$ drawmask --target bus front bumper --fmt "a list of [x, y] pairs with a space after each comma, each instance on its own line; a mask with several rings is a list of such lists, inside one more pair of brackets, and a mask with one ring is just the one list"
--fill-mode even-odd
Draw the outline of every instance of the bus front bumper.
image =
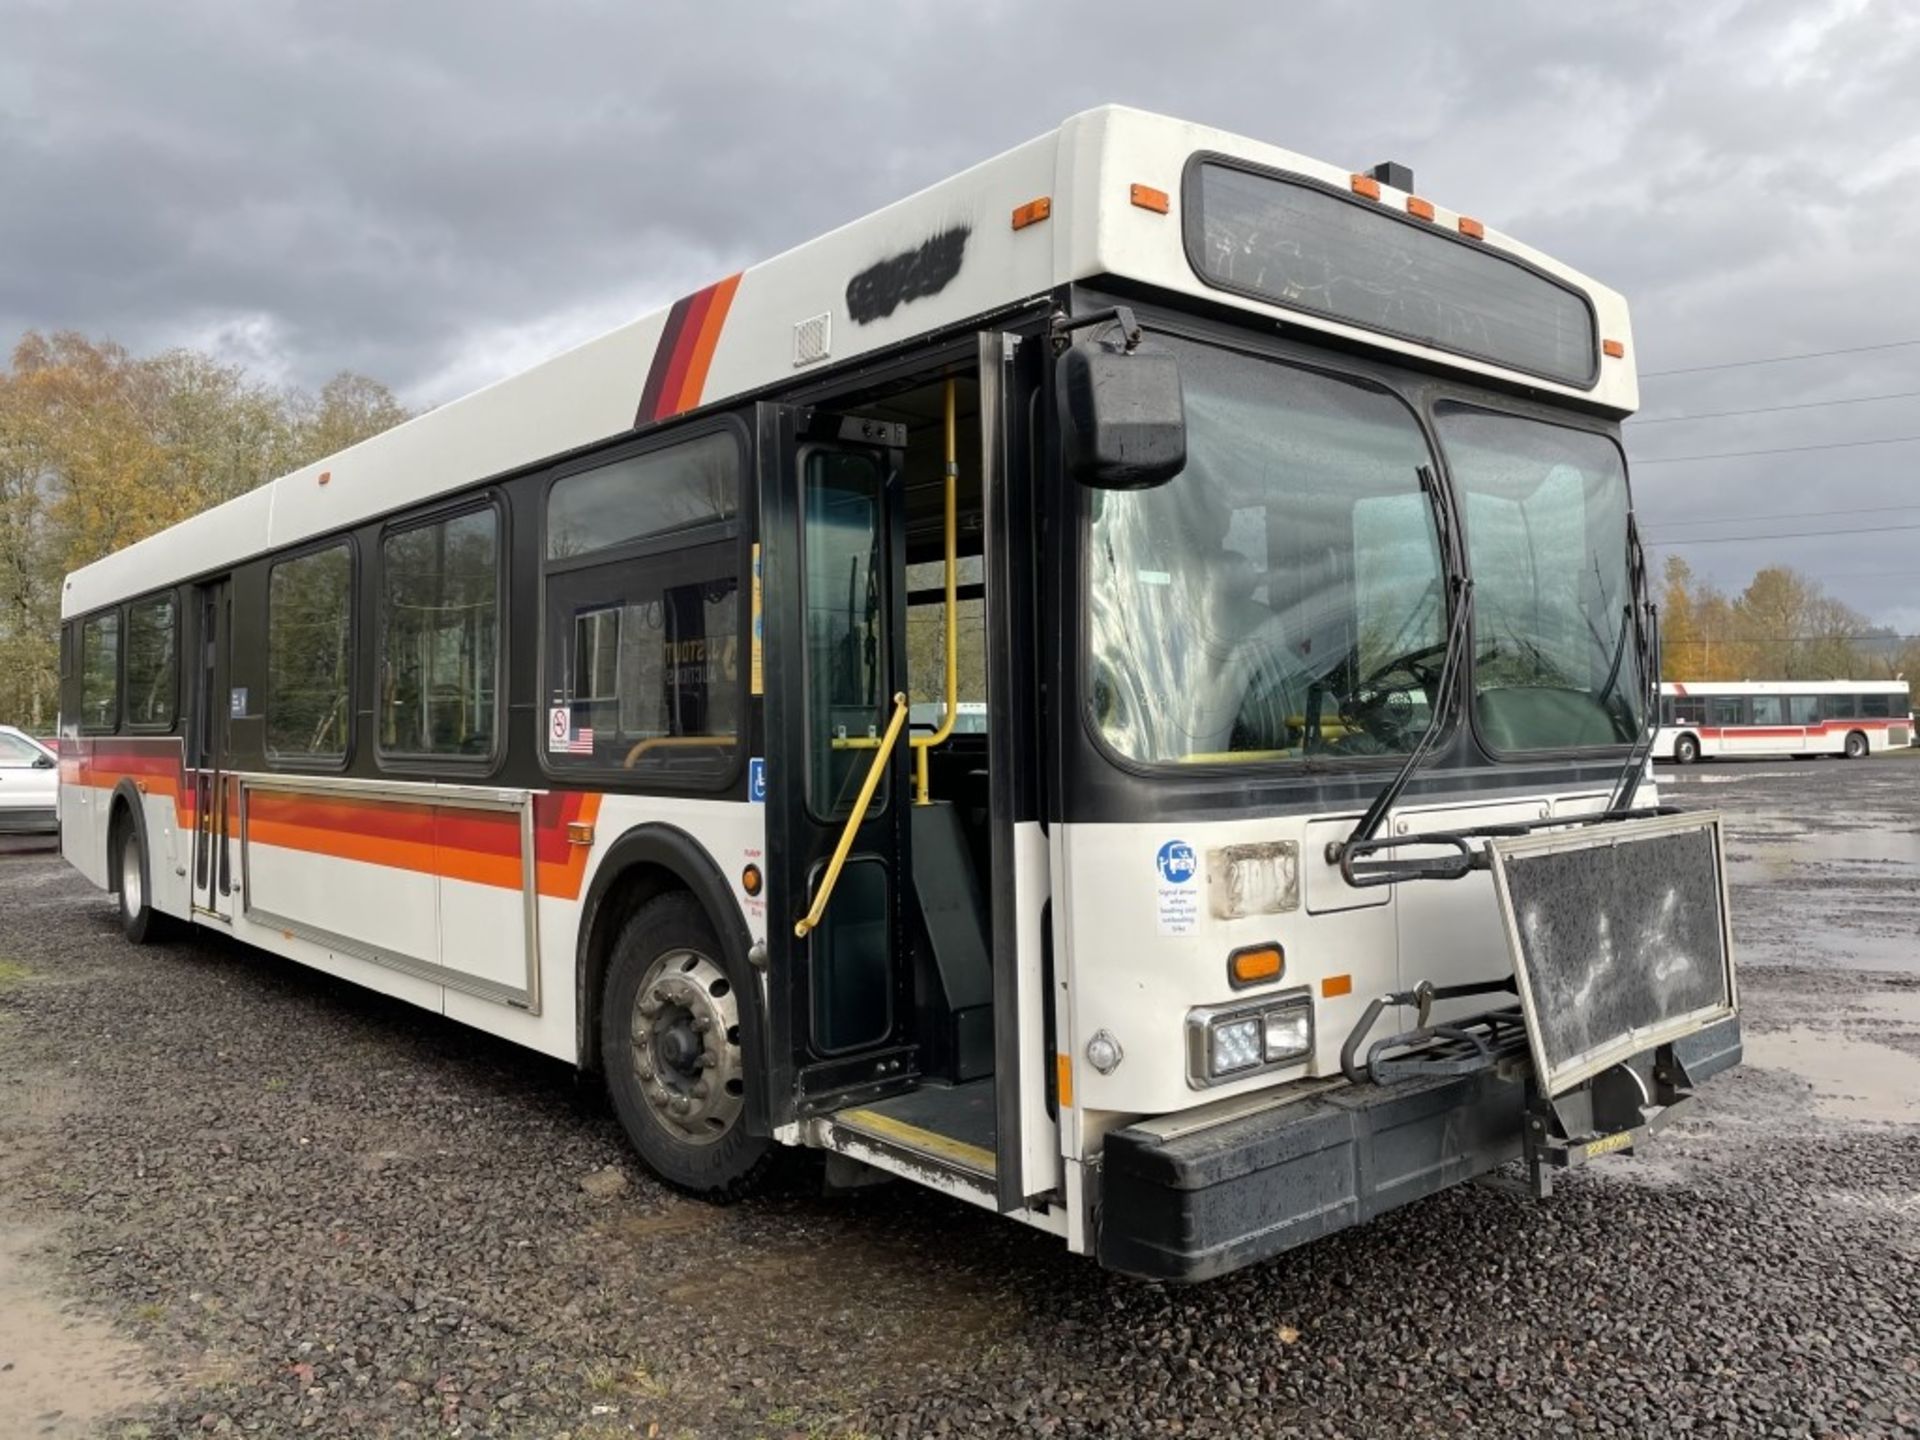
[[[1137, 1124], [1108, 1135], [1103, 1153], [1097, 1255], [1105, 1268], [1151, 1280], [1192, 1281], [1219, 1276], [1487, 1173], [1523, 1156], [1527, 1085], [1485, 1073], [1414, 1080], [1388, 1086], [1340, 1084], [1203, 1128], [1183, 1129], [1178, 1116]], [[1676, 1043], [1675, 1048], [1694, 1084], [1740, 1062], [1740, 1021], [1733, 1017]]]

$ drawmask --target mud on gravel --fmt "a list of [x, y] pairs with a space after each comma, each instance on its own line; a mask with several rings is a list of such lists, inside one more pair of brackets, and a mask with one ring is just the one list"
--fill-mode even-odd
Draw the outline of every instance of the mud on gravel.
[[[49, 856], [0, 856], [0, 1218], [37, 1236], [31, 1270], [48, 1301], [138, 1347], [138, 1383], [58, 1413], [8, 1414], [0, 1369], [0, 1437], [92, 1431], [104, 1435], [897, 1437], [912, 1436], [1920, 1435], [1920, 1112], [1866, 1120], [1846, 1107], [1848, 1083], [1793, 1068], [1830, 1039], [1920, 1057], [1920, 865], [1841, 857], [1735, 865], [1748, 1026], [1788, 1056], [1721, 1076], [1664, 1146], [1566, 1179], [1544, 1205], [1479, 1188], [1459, 1189], [1219, 1283], [1177, 1290], [1119, 1280], [1010, 1223], [902, 1186], [824, 1198], [799, 1177], [773, 1196], [718, 1211], [667, 1193], [633, 1163], [601, 1100], [563, 1068], [441, 1020], [208, 937], [137, 952], [119, 937], [108, 901]], [[1867, 831], [1920, 830], [1920, 766], [1819, 766], [1820, 783], [1748, 776], [1674, 793], [1756, 819], [1753, 835], [1828, 824], [1857, 800]]]

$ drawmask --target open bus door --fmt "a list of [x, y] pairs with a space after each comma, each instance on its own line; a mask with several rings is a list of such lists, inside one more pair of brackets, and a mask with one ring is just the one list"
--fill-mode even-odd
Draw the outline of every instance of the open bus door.
[[195, 586], [195, 638], [188, 762], [194, 809], [191, 869], [193, 909], [231, 921], [233, 880], [230, 839], [233, 808], [228, 773], [231, 714], [246, 709], [245, 692], [231, 689], [231, 582], [224, 577]]
[[[978, 339], [979, 491], [967, 514], [983, 560], [987, 735], [947, 759], [944, 782], [915, 793], [906, 725], [899, 729], [825, 908], [812, 915], [851, 810], [896, 717], [906, 685], [906, 428], [894, 421], [761, 406], [761, 528], [765, 607], [771, 1041], [775, 1124], [809, 1121], [826, 1147], [1006, 1212], [1026, 1209], [1061, 1187], [1057, 1098], [1051, 1093], [1045, 948], [1049, 861], [1040, 819], [1033, 503], [1027, 470], [1028, 432], [1043, 346], [988, 332]], [[944, 469], [955, 476], [955, 393], [973, 376], [939, 371], [902, 402], [926, 419], [933, 395], [945, 394], [949, 443]], [[937, 457], [917, 452], [915, 470], [923, 487]], [[970, 780], [986, 781], [986, 805], [976, 813]], [[915, 492], [923, 520], [934, 497]]]
[[[905, 426], [768, 403], [758, 406], [761, 562], [765, 656], [765, 747], [768, 854], [770, 1099], [775, 1124], [789, 1123], [866, 1094], [895, 1089], [914, 1075], [912, 978], [901, 918], [910, 774], [903, 713], [894, 698], [905, 686], [901, 452], [906, 444]], [[833, 861], [888, 729], [896, 736], [840, 865]], [[830, 902], [802, 925], [830, 882]]]

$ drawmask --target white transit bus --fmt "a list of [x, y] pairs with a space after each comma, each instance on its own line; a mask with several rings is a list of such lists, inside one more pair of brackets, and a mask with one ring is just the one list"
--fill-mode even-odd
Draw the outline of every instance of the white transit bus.
[[1784, 757], [1836, 755], [1855, 760], [1888, 748], [1909, 746], [1912, 728], [1911, 699], [1907, 681], [1823, 681], [1669, 682], [1661, 684], [1659, 728], [1652, 755], [1682, 764], [1727, 757]]
[[144, 942], [184, 923], [213, 929], [601, 1074], [637, 1153], [669, 1183], [720, 1199], [747, 1193], [785, 1147], [818, 1148], [836, 1184], [891, 1173], [1018, 1219], [1128, 1274], [1191, 1279], [1228, 1271], [1518, 1159], [1539, 1194], [1563, 1168], [1642, 1143], [1740, 1050], [1716, 819], [1659, 808], [1647, 768], [1655, 646], [1618, 427], [1637, 401], [1627, 309], [1617, 294], [1416, 189], [1398, 164], [1358, 173], [1178, 120], [1108, 107], [505, 381], [296, 472], [71, 574], [63, 592], [62, 847]]

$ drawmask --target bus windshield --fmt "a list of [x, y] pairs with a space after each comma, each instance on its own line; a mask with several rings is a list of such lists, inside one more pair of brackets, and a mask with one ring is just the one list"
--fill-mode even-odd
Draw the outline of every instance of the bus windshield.
[[1630, 743], [1641, 728], [1646, 684], [1629, 615], [1626, 473], [1619, 448], [1604, 435], [1454, 403], [1442, 403], [1436, 410], [1438, 436], [1463, 507], [1470, 567], [1474, 577], [1474, 714], [1482, 739], [1496, 752]]
[[1237, 353], [1166, 338], [1181, 361], [1188, 423], [1185, 471], [1156, 490], [1095, 493], [1088, 548], [1090, 693], [1093, 723], [1108, 746], [1131, 762], [1164, 764], [1404, 754], [1430, 724], [1446, 625], [1442, 564], [1430, 505], [1418, 479], [1431, 454], [1412, 411], [1383, 388]]

